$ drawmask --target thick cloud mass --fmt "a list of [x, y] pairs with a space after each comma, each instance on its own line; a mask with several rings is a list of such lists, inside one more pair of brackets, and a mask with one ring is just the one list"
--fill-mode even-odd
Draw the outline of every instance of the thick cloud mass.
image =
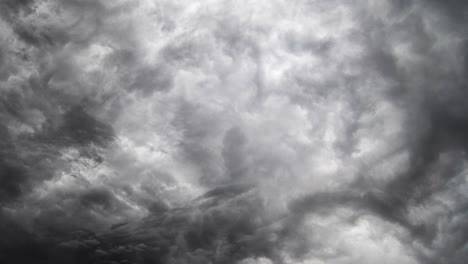
[[268, 0], [211, 0], [207, 1], [171, 0], [0, 0], [0, 263], [90, 263], [125, 264], [156, 263], [311, 264], [392, 263], [405, 264], [463, 264], [468, 257], [468, 5], [465, 1], [401, 0]]

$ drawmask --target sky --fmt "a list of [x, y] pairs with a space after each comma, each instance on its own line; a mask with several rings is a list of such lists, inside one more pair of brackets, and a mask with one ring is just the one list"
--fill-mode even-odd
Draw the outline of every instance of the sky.
[[463, 264], [468, 257], [468, 2], [460, 0], [291, 0], [0, 0], [0, 263], [71, 264], [85, 263], [108, 264], [352, 264]]

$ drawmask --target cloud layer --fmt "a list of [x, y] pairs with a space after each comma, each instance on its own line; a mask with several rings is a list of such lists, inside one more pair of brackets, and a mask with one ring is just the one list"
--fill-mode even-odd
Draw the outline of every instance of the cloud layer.
[[468, 61], [468, 5], [461, 1], [404, 0], [400, 1], [359, 0], [235, 1], [141, 0], [137, 1], [45, 0], [1, 1], [0, 6], [0, 241], [0, 263], [217, 263], [260, 264], [433, 263], [462, 264], [468, 256], [467, 212], [468, 196], [468, 111], [467, 107]]

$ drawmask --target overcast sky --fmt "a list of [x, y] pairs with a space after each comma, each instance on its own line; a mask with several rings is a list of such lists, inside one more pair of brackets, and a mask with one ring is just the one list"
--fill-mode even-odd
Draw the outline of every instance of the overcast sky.
[[95, 263], [100, 264], [207, 264], [464, 264], [468, 256], [468, 2], [461, 0], [203, 0], [0, 0], [0, 263], [71, 264]]

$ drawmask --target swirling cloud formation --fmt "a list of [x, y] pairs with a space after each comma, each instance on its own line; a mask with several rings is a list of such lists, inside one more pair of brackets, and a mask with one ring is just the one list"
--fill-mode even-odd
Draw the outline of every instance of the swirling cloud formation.
[[419, 264], [463, 264], [468, 257], [468, 5], [465, 1], [403, 0], [293, 0], [200, 0], [1, 0], [0, 9], [0, 263], [82, 263], [135, 264], [145, 263], [322, 264], [380, 263]]

